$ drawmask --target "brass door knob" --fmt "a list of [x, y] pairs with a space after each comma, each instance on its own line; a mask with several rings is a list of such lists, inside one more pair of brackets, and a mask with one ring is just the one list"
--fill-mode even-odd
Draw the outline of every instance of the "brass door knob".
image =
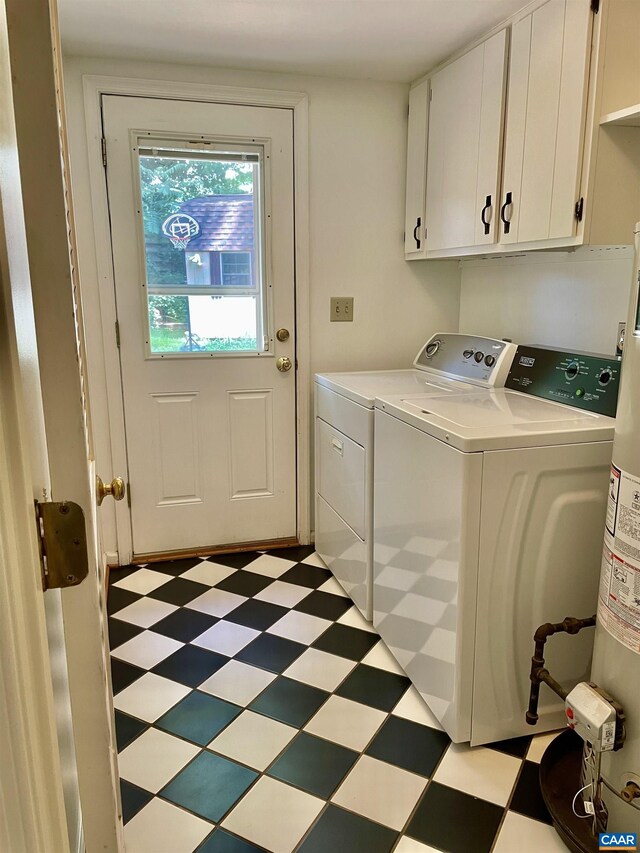
[[120, 477], [116, 477], [109, 483], [105, 484], [100, 476], [96, 476], [96, 497], [97, 505], [100, 506], [106, 496], [110, 495], [117, 501], [124, 500], [126, 489], [124, 480]]
[[277, 330], [276, 335], [277, 340], [281, 342], [285, 342], [289, 339], [290, 335], [289, 330], [285, 328], [281, 328]]
[[292, 362], [290, 358], [286, 357], [279, 357], [276, 361], [276, 366], [279, 371], [284, 372], [288, 372], [292, 367]]

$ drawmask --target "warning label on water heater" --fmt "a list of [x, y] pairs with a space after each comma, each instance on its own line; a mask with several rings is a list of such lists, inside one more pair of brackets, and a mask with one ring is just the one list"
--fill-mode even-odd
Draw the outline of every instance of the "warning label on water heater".
[[612, 465], [610, 479], [598, 607], [598, 620], [609, 633], [627, 647], [640, 654], [640, 478], [632, 476]]

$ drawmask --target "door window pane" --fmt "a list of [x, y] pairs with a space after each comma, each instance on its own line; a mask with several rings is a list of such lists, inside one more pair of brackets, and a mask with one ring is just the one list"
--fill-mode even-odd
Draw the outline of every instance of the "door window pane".
[[256, 296], [154, 295], [149, 296], [150, 338], [150, 348], [153, 353], [209, 352], [249, 351], [257, 349]]
[[246, 150], [220, 150], [220, 146], [183, 150], [167, 144], [139, 146], [138, 153], [148, 312], [148, 347], [150, 354], [247, 351], [262, 350], [265, 333], [265, 307], [262, 295], [263, 265], [261, 190], [261, 148], [248, 146]]

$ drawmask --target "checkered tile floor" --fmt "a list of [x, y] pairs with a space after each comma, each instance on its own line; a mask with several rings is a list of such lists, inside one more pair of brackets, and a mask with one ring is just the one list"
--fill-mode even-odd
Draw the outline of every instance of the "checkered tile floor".
[[127, 853], [293, 853], [427, 853], [434, 850], [450, 853], [564, 853], [565, 849], [553, 830], [537, 785], [537, 764], [551, 736], [526, 737], [478, 749], [452, 744], [370, 625], [366, 623], [310, 547], [127, 567], [111, 571], [108, 605], [114, 699]]

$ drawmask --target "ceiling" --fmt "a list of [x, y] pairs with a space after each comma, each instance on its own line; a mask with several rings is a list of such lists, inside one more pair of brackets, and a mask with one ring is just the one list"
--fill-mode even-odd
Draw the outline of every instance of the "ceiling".
[[407, 82], [415, 79], [469, 41], [526, 4], [526, 0], [58, 0], [64, 51], [69, 54], [194, 64], [264, 71]]

